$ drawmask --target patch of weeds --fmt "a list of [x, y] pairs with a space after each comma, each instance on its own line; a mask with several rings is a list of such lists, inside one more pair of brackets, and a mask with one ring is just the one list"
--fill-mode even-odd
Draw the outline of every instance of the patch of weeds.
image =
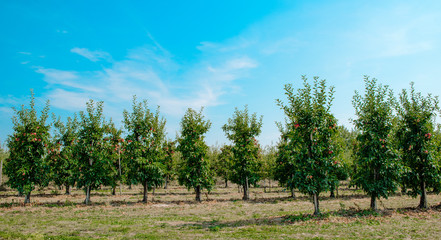
[[149, 239], [153, 240], [156, 239], [160, 239], [160, 237], [156, 235], [154, 235], [150, 233], [139, 233], [135, 235], [134, 238], [135, 239]]
[[216, 226], [210, 226], [208, 227], [209, 231], [217, 232], [222, 228], [218, 225], [214, 225]]
[[380, 212], [374, 211], [370, 209], [358, 210], [351, 208], [347, 209], [341, 208], [341, 209], [333, 213], [332, 215], [336, 216], [351, 217], [360, 217], [375, 216], [375, 217], [383, 215]]
[[258, 213], [253, 213], [252, 218], [257, 219], [258, 219], [262, 216]]
[[366, 219], [365, 222], [369, 225], [380, 225], [380, 221], [375, 219]]
[[73, 236], [57, 235], [55, 236], [44, 236], [44, 239], [46, 240], [46, 239], [50, 240], [54, 239], [59, 240], [78, 240], [83, 239], [85, 238], [74, 236], [73, 238]]
[[198, 224], [193, 224], [185, 226], [189, 229], [203, 229], [203, 226]]
[[130, 229], [129, 227], [125, 227], [121, 226], [119, 227], [115, 227], [111, 229], [111, 231], [116, 232], [127, 233]]
[[3, 239], [26, 239], [26, 236], [20, 233], [12, 232], [0, 232], [0, 238]]
[[77, 231], [73, 231], [69, 233], [68, 232], [68, 236], [72, 237], [75, 236], [79, 236], [80, 235], [80, 231], [76, 230]]
[[14, 206], [18, 204], [12, 203], [1, 203], [0, 206], [0, 208], [9, 208]]
[[291, 215], [285, 216], [283, 217], [283, 221], [286, 222], [290, 223], [295, 222], [299, 222], [308, 221], [314, 219], [318, 220], [327, 218], [329, 215], [329, 213], [327, 214], [316, 215], [308, 214]]
[[50, 194], [51, 193], [53, 195], [59, 195], [59, 191], [57, 189], [51, 190]]
[[214, 219], [209, 222], [211, 224], [215, 224], [219, 222], [219, 220], [218, 219]]

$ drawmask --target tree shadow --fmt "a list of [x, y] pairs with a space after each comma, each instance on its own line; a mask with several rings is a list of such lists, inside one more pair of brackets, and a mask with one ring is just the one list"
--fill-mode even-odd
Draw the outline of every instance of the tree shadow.
[[260, 226], [264, 225], [268, 226], [275, 225], [287, 225], [311, 221], [316, 222], [327, 222], [332, 217], [342, 217], [342, 222], [355, 221], [379, 221], [383, 217], [388, 217], [395, 213], [417, 213], [425, 212], [429, 210], [441, 212], [441, 203], [426, 210], [415, 208], [386, 209], [379, 211], [373, 211], [369, 209], [358, 209], [352, 208], [326, 212], [319, 215], [307, 214], [286, 215], [282, 216], [276, 216], [261, 218], [254, 218], [242, 220], [230, 221], [205, 221], [194, 223], [189, 223], [178, 225], [178, 227], [187, 228], [205, 229], [212, 231], [217, 231], [223, 228], [235, 228], [251, 226]]

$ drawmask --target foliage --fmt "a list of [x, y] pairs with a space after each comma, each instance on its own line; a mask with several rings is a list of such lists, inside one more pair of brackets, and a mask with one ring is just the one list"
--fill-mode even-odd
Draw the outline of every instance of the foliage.
[[121, 183], [122, 179], [121, 153], [124, 153], [124, 145], [122, 141], [122, 129], [117, 129], [113, 122], [108, 123], [108, 137], [104, 138], [104, 142], [106, 147], [108, 159], [110, 161], [111, 167], [109, 173], [109, 182], [106, 184], [112, 187], [112, 194], [115, 194], [115, 189], [118, 183]]
[[52, 141], [48, 146], [48, 163], [51, 169], [51, 180], [53, 180], [56, 185], [60, 186], [65, 185], [67, 194], [69, 193], [70, 185], [74, 187], [78, 172], [77, 160], [74, 153], [75, 147], [77, 143], [78, 133], [78, 121], [76, 115], [72, 118], [68, 117], [66, 123], [63, 123], [60, 118], [56, 119], [54, 115], [54, 124], [55, 132]]
[[312, 86], [308, 83], [307, 78], [303, 75], [303, 88], [299, 88], [295, 94], [292, 84], [285, 85], [285, 94], [289, 100], [286, 106], [282, 101], [277, 100], [279, 106], [283, 109], [286, 116], [286, 133], [281, 136], [286, 138], [289, 157], [292, 161], [296, 170], [291, 180], [302, 193], [312, 195], [314, 199], [315, 214], [319, 214], [318, 196], [322, 192], [330, 189], [335, 183], [336, 179], [335, 172], [339, 162], [336, 158], [338, 147], [335, 143], [335, 139], [337, 134], [336, 119], [330, 111], [332, 104], [334, 91], [333, 87], [327, 88], [325, 79], [320, 81], [318, 77], [314, 77], [314, 82]]
[[260, 167], [259, 156], [260, 150], [259, 145], [255, 137], [256, 137], [261, 133], [262, 121], [263, 115], [258, 119], [256, 113], [249, 115], [247, 106], [245, 106], [244, 110], [235, 109], [232, 118], [229, 118], [227, 123], [222, 128], [228, 138], [233, 144], [232, 151], [234, 156], [233, 161], [231, 175], [231, 181], [235, 183], [243, 186], [244, 190], [243, 200], [249, 200], [248, 189], [249, 185], [257, 183], [260, 179], [259, 172]]
[[163, 147], [164, 155], [163, 161], [162, 163], [164, 167], [163, 172], [164, 172], [164, 176], [166, 180], [165, 184], [168, 184], [168, 181], [173, 180], [174, 177], [176, 173], [176, 165], [177, 161], [176, 156], [176, 142], [171, 140], [166, 140]]
[[381, 197], [387, 198], [390, 194], [396, 190], [400, 170], [397, 153], [391, 142], [392, 137], [391, 133], [393, 125], [393, 109], [395, 102], [392, 91], [388, 87], [377, 83], [376, 78], [365, 77], [365, 95], [361, 96], [356, 90], [353, 100], [353, 106], [355, 107], [357, 119], [353, 120], [356, 130], [359, 131], [357, 138], [356, 160], [357, 169], [353, 181], [356, 185], [361, 187], [371, 198], [371, 208], [376, 211], [376, 198]]
[[46, 186], [49, 180], [46, 173], [50, 172], [45, 160], [47, 153], [47, 145], [50, 144], [50, 126], [46, 122], [49, 111], [49, 100], [38, 118], [35, 107], [35, 100], [33, 92], [31, 90], [31, 98], [29, 108], [25, 108], [23, 104], [20, 110], [14, 108], [15, 114], [12, 119], [13, 125], [13, 134], [9, 136], [7, 143], [10, 153], [9, 157], [6, 160], [4, 170], [9, 179], [6, 184], [13, 188], [17, 189], [19, 193], [25, 195], [25, 203], [30, 202], [30, 194], [35, 188], [35, 186]]
[[3, 164], [8, 157], [9, 156], [9, 152], [6, 150], [4, 148], [1, 142], [0, 143], [0, 188], [2, 187], [3, 183]]
[[85, 203], [88, 204], [90, 200], [90, 190], [100, 188], [101, 185], [106, 185], [111, 181], [112, 163], [109, 159], [107, 144], [104, 139], [109, 134], [109, 127], [105, 119], [103, 112], [103, 102], [99, 102], [95, 103], [92, 99], [86, 103], [87, 107], [87, 112], [80, 111], [80, 119], [78, 137], [78, 142], [75, 146], [75, 155], [78, 161], [78, 172], [77, 187], [81, 188], [85, 187], [86, 195]]
[[337, 126], [338, 134], [337, 141], [339, 146], [341, 146], [341, 151], [339, 152], [338, 159], [341, 159], [340, 164], [341, 162], [341, 168], [338, 169], [337, 174], [337, 178], [340, 180], [345, 180], [349, 177], [352, 178], [355, 166], [354, 163], [354, 147], [356, 144], [356, 139], [357, 133], [353, 130], [349, 130], [343, 126]]
[[278, 124], [279, 129], [281, 132], [281, 136], [280, 140], [277, 145], [277, 151], [274, 169], [274, 179], [278, 181], [281, 186], [285, 186], [292, 191], [296, 186], [294, 179], [294, 175], [297, 171], [294, 159], [295, 161], [294, 154], [288, 143], [288, 138], [287, 133], [284, 127], [279, 123]]
[[275, 178], [276, 161], [277, 157], [277, 147], [275, 146], [265, 146], [261, 151], [261, 156], [259, 157], [260, 163], [260, 168], [259, 175], [262, 180], [266, 180], [264, 179], [270, 180]]
[[399, 122], [397, 134], [402, 161], [405, 167], [402, 177], [404, 188], [410, 188], [409, 195], [414, 196], [421, 195], [420, 208], [427, 208], [426, 188], [431, 188], [439, 191], [441, 184], [441, 174], [438, 160], [439, 154], [433, 136], [436, 115], [439, 111], [438, 98], [430, 95], [424, 97], [420, 92], [416, 93], [412, 82], [409, 94], [404, 88], [399, 97], [400, 103], [397, 107]]
[[208, 120], [204, 120], [204, 116], [202, 114], [203, 109], [201, 109], [199, 113], [189, 107], [181, 121], [181, 130], [178, 139], [179, 144], [177, 148], [182, 154], [182, 160], [181, 165], [179, 168], [179, 175], [178, 179], [180, 183], [184, 185], [189, 189], [194, 188], [196, 192], [196, 201], [200, 201], [200, 192], [202, 188], [206, 188], [209, 192], [214, 184], [214, 181], [207, 158], [208, 147], [204, 141], [205, 135], [211, 126], [211, 122]]
[[228, 180], [232, 179], [231, 178], [232, 165], [234, 156], [232, 150], [232, 146], [228, 145], [225, 145], [220, 148], [220, 152], [215, 160], [214, 165], [215, 163], [215, 171], [217, 176], [222, 178], [225, 182], [225, 187], [227, 187]]
[[133, 100], [132, 112], [124, 111], [124, 124], [128, 133], [126, 138], [127, 142], [127, 150], [125, 156], [128, 168], [128, 178], [133, 184], [140, 183], [144, 186], [144, 197], [143, 202], [147, 202], [147, 191], [152, 188], [160, 186], [164, 180], [163, 160], [165, 156], [164, 148], [165, 140], [165, 119], [160, 117], [159, 112], [159, 106], [154, 113], [148, 107], [147, 99], [141, 102], [137, 102], [134, 95]]

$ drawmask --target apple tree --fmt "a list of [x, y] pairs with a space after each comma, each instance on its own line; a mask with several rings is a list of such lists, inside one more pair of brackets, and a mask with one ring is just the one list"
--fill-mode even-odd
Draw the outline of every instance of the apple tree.
[[258, 182], [260, 178], [259, 171], [260, 167], [259, 156], [260, 149], [256, 138], [261, 133], [262, 121], [263, 115], [259, 119], [256, 113], [250, 115], [248, 112], [248, 108], [246, 105], [244, 110], [240, 110], [236, 108], [232, 118], [228, 119], [228, 123], [223, 126], [222, 128], [229, 140], [233, 143], [232, 147], [233, 157], [231, 172], [231, 181], [243, 187], [243, 200], [249, 200], [249, 186]]
[[314, 84], [309, 84], [307, 78], [303, 75], [303, 88], [299, 88], [295, 93], [292, 84], [286, 84], [284, 88], [288, 103], [286, 104], [279, 100], [276, 101], [286, 115], [286, 133], [281, 136], [287, 141], [280, 146], [284, 148], [282, 154], [290, 154], [281, 157], [286, 158], [287, 164], [291, 164], [294, 170], [289, 170], [288, 175], [292, 175], [290, 182], [296, 186], [300, 192], [312, 196], [314, 205], [314, 215], [320, 214], [319, 203], [319, 195], [321, 192], [328, 191], [337, 180], [334, 173], [339, 162], [336, 158], [336, 152], [339, 148], [335, 143], [335, 139], [337, 132], [336, 125], [337, 121], [330, 110], [332, 104], [334, 91], [332, 87], [326, 87], [326, 80], [321, 80], [317, 77], [314, 77]]
[[220, 148], [220, 152], [215, 160], [214, 164], [215, 166], [214, 168], [217, 176], [222, 178], [224, 180], [226, 189], [228, 186], [228, 180], [232, 179], [231, 178], [231, 176], [233, 157], [232, 146], [228, 145], [225, 145]]
[[122, 130], [117, 128], [113, 122], [108, 123], [108, 136], [103, 140], [104, 144], [106, 144], [108, 160], [111, 162], [111, 166], [109, 174], [110, 174], [109, 182], [106, 184], [111, 187], [112, 191], [112, 195], [115, 195], [116, 187], [119, 183], [120, 187], [120, 192], [121, 190], [122, 172], [121, 155], [124, 151], [124, 145], [121, 140]]
[[439, 113], [438, 98], [429, 95], [425, 97], [419, 92], [415, 92], [414, 85], [415, 84], [411, 83], [411, 88], [409, 92], [404, 89], [399, 96], [399, 103], [397, 107], [399, 122], [397, 133], [397, 137], [402, 160], [404, 167], [402, 178], [404, 188], [410, 188], [408, 194], [414, 197], [420, 194], [420, 199], [419, 208], [428, 208], [427, 197], [427, 189], [431, 188], [435, 190], [439, 190], [441, 186], [441, 176], [436, 143], [433, 136], [436, 115]]
[[211, 122], [209, 120], [205, 120], [202, 113], [203, 107], [199, 113], [190, 108], [186, 112], [181, 121], [181, 126], [180, 135], [178, 138], [178, 144], [177, 148], [180, 152], [182, 161], [179, 167], [178, 178], [179, 183], [186, 186], [189, 190], [193, 188], [196, 194], [195, 200], [199, 202], [201, 201], [201, 190], [205, 188], [209, 191], [211, 190], [214, 184], [214, 179], [210, 170], [210, 166], [207, 155], [208, 147], [206, 144], [204, 139], [206, 134], [211, 126]]
[[167, 189], [169, 181], [173, 180], [174, 175], [175, 177], [176, 171], [176, 141], [166, 140], [163, 147], [164, 155], [163, 161], [165, 182], [164, 183], [164, 189]]
[[35, 188], [35, 186], [47, 186], [49, 181], [48, 174], [50, 170], [46, 162], [47, 151], [47, 147], [50, 142], [50, 124], [46, 123], [49, 112], [49, 102], [46, 104], [39, 117], [35, 108], [35, 96], [31, 90], [31, 98], [29, 108], [22, 105], [21, 109], [14, 109], [15, 114], [12, 119], [13, 125], [13, 134], [8, 137], [7, 144], [10, 151], [9, 157], [6, 159], [4, 169], [5, 173], [8, 177], [6, 184], [12, 188], [17, 189], [19, 193], [25, 196], [24, 203], [30, 203], [30, 197], [31, 193]]
[[353, 100], [353, 105], [355, 109], [356, 118], [353, 122], [358, 133], [357, 138], [357, 145], [355, 151], [355, 157], [356, 171], [352, 179], [354, 184], [362, 188], [371, 198], [371, 202], [370, 206], [372, 210], [377, 210], [377, 198], [382, 197], [386, 198], [397, 189], [400, 172], [397, 152], [392, 141], [393, 119], [394, 119], [393, 110], [395, 103], [395, 99], [392, 92], [389, 87], [378, 84], [376, 79], [365, 76], [365, 92], [363, 97], [356, 90]]
[[86, 103], [87, 107], [87, 112], [80, 111], [80, 117], [78, 135], [78, 141], [75, 147], [75, 151], [74, 153], [78, 161], [78, 166], [77, 187], [84, 188], [86, 193], [85, 204], [90, 204], [90, 192], [94, 189], [98, 189], [103, 185], [110, 183], [110, 174], [113, 167], [108, 154], [107, 145], [104, 139], [109, 134], [109, 127], [105, 119], [103, 112], [103, 102], [95, 102], [90, 100]]
[[160, 117], [159, 112], [159, 108], [154, 112], [148, 108], [147, 100], [138, 103], [135, 96], [133, 98], [132, 112], [124, 111], [124, 125], [127, 131], [125, 160], [128, 168], [127, 171], [128, 180], [133, 184], [141, 183], [143, 186], [143, 198], [142, 202], [147, 202], [147, 195], [149, 190], [162, 184], [164, 180], [164, 167], [162, 163], [165, 156], [163, 147], [166, 139], [165, 126], [166, 120]]
[[281, 186], [285, 186], [290, 190], [292, 198], [295, 198], [295, 191], [296, 185], [294, 181], [294, 175], [297, 171], [293, 156], [294, 156], [292, 147], [288, 143], [288, 137], [286, 134], [285, 128], [280, 124], [282, 123], [277, 123], [280, 131], [281, 132], [281, 136], [280, 140], [277, 145], [277, 150], [274, 169], [273, 171], [275, 180], [277, 180]]
[[77, 171], [78, 169], [77, 164], [77, 160], [74, 153], [75, 147], [77, 143], [79, 122], [75, 114], [73, 118], [68, 117], [66, 123], [63, 123], [60, 118], [56, 119], [55, 117], [54, 125], [55, 131], [51, 144], [48, 145], [48, 163], [51, 168], [51, 178], [57, 186], [65, 185], [65, 194], [70, 194], [70, 187], [75, 185]]

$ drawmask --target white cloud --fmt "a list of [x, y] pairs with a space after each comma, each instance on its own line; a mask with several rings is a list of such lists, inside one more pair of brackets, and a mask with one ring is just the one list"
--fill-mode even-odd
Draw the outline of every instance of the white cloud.
[[[111, 67], [91, 72], [82, 72], [61, 70], [57, 69], [37, 68], [36, 72], [44, 75], [44, 80], [54, 87], [47, 95], [54, 107], [70, 110], [83, 109], [87, 100], [91, 98], [109, 103], [114, 107], [119, 106], [123, 108], [130, 104], [133, 95], [137, 95], [139, 99], [148, 99], [151, 104], [161, 106], [161, 112], [175, 116], [181, 116], [188, 107], [195, 108], [214, 106], [222, 104], [221, 97], [236, 89], [234, 81], [245, 76], [248, 69], [254, 68], [258, 65], [254, 60], [246, 56], [225, 58], [217, 62], [214, 67], [207, 63], [191, 66], [182, 73], [176, 73], [181, 67], [171, 59], [166, 51], [144, 47], [131, 50], [125, 60], [113, 62]], [[73, 52], [80, 52], [90, 58], [97, 56], [87, 55], [91, 52], [78, 49]]]
[[19, 54], [26, 55], [31, 55], [31, 53], [29, 52], [18, 52]]
[[55, 85], [72, 88], [88, 92], [99, 92], [102, 90], [98, 87], [93, 86], [94, 83], [87, 79], [87, 75], [88, 76], [92, 75], [88, 72], [84, 73], [80, 73], [73, 71], [67, 71], [55, 69], [49, 69], [38, 67], [36, 72], [44, 75], [44, 80], [51, 85]]
[[3, 114], [11, 115], [11, 117], [13, 113], [13, 109], [10, 107], [8, 107], [0, 106], [0, 112], [5, 113]]
[[51, 106], [53, 106], [60, 109], [64, 109], [77, 111], [85, 109], [86, 103], [90, 98], [90, 95], [87, 93], [81, 93], [70, 91], [69, 91], [62, 89], [54, 89], [48, 93], [47, 98], [50, 99]]
[[102, 51], [97, 51], [99, 50], [93, 51], [88, 50], [90, 49], [84, 48], [80, 48], [76, 47], [76, 48], [71, 49], [71, 52], [78, 54], [90, 60], [91, 61], [96, 62], [102, 60], [108, 61], [112, 61], [112, 58], [110, 54], [106, 52]]

